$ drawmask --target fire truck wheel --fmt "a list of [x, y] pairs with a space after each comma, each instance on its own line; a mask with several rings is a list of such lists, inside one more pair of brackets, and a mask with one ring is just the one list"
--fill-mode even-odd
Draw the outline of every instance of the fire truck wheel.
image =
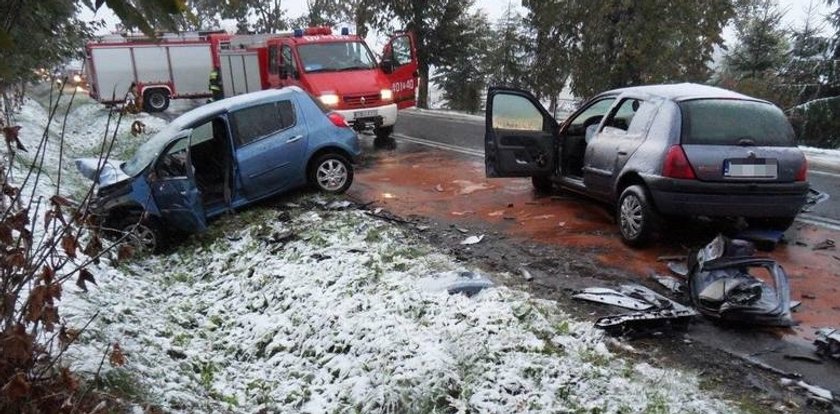
[[375, 128], [374, 133], [377, 139], [381, 140], [385, 140], [389, 139], [394, 130], [394, 126], [390, 126]]
[[170, 101], [169, 92], [165, 89], [152, 89], [144, 92], [144, 97], [143, 102], [145, 110], [150, 113], [155, 112], [162, 112], [168, 108]]

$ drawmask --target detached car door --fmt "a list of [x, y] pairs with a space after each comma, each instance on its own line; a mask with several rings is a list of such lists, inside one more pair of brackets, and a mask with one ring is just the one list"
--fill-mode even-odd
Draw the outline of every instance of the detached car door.
[[196, 186], [189, 148], [191, 130], [186, 130], [179, 133], [179, 137], [167, 146], [155, 162], [149, 180], [152, 191], [152, 196], [166, 224], [184, 232], [193, 233], [204, 231], [207, 227], [205, 214], [200, 193]]
[[307, 129], [291, 94], [279, 100], [261, 103], [233, 111], [230, 116], [236, 150], [236, 157], [243, 195], [248, 199], [254, 199], [280, 191], [291, 185], [301, 170], [307, 145]]
[[512, 177], [549, 176], [555, 171], [556, 149], [558, 126], [555, 120], [530, 92], [505, 88], [491, 88], [488, 92], [486, 111], [485, 140], [485, 164], [487, 177]]
[[402, 109], [412, 107], [416, 105], [415, 91], [418, 84], [418, 63], [415, 40], [411, 33], [403, 33], [393, 37], [385, 47], [383, 54], [383, 61], [390, 61], [392, 65], [392, 72], [387, 74], [392, 89], [394, 102], [398, 105], [398, 109]]

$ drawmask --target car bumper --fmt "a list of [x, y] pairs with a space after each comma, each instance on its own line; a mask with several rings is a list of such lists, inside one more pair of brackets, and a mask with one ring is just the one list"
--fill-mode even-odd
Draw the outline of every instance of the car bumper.
[[348, 124], [355, 129], [360, 130], [391, 126], [396, 123], [398, 109], [396, 103], [382, 106], [370, 108], [362, 108], [350, 110], [335, 110], [343, 116]]
[[805, 182], [783, 183], [717, 183], [656, 177], [646, 180], [653, 200], [660, 213], [668, 215], [700, 215], [712, 217], [734, 216], [747, 217], [792, 217], [799, 213], [806, 201], [809, 184]]

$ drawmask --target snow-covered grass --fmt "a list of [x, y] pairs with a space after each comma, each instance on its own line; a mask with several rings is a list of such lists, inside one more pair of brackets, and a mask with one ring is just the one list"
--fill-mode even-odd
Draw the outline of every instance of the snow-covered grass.
[[553, 303], [532, 299], [527, 294], [502, 287], [488, 289], [471, 298], [430, 288], [429, 279], [448, 276], [462, 266], [399, 228], [376, 220], [359, 211], [332, 211], [304, 208], [290, 210], [290, 221], [278, 220], [278, 210], [261, 207], [214, 224], [212, 231], [166, 257], [150, 257], [120, 268], [100, 266], [99, 289], [71, 299], [72, 309], [63, 313], [79, 325], [96, 310], [103, 313], [72, 353], [75, 366], [85, 372], [97, 370], [102, 349], [111, 341], [119, 341], [130, 362], [123, 368], [147, 393], [149, 400], [168, 409], [189, 411], [286, 412], [546, 412], [602, 410], [606, 412], [657, 412], [659, 406], [674, 412], [726, 412], [726, 405], [699, 391], [696, 377], [668, 369], [660, 369], [617, 357], [608, 351], [601, 335], [590, 324], [573, 321]]
[[[730, 412], [734, 408], [699, 388], [697, 376], [671, 369], [661, 369], [610, 353], [600, 331], [561, 312], [556, 303], [534, 299], [525, 293], [502, 287], [488, 289], [471, 298], [434, 288], [456, 271], [470, 270], [402, 228], [375, 219], [358, 210], [336, 211], [319, 207], [306, 195], [295, 208], [258, 207], [213, 223], [207, 234], [194, 237], [170, 255], [141, 258], [119, 265], [106, 258], [94, 268], [98, 286], [85, 293], [66, 285], [61, 305], [61, 317], [77, 328], [100, 312], [63, 361], [82, 373], [98, 372], [105, 351], [118, 341], [129, 362], [121, 368], [103, 364], [102, 382], [121, 396], [158, 405], [168, 411], [197, 412], [626, 412]], [[67, 158], [96, 155], [108, 113], [95, 103], [83, 100], [68, 119]], [[28, 100], [17, 119], [25, 145], [32, 146], [46, 122], [46, 113], [36, 100]], [[50, 196], [57, 166], [57, 146], [47, 148], [48, 185], [36, 193]], [[124, 119], [124, 129], [137, 118], [152, 131], [165, 123], [146, 114]], [[127, 152], [141, 140], [122, 130], [117, 141]], [[66, 182], [62, 193], [82, 191], [80, 178]], [[65, 175], [72, 175], [73, 164], [64, 160]]]

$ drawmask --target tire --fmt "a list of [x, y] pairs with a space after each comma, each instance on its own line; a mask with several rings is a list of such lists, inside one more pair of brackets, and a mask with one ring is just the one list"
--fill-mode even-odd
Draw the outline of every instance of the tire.
[[377, 137], [375, 138], [381, 140], [385, 140], [390, 139], [390, 137], [394, 130], [394, 126], [393, 125], [391, 126], [381, 127], [374, 129], [374, 135]]
[[659, 215], [652, 204], [645, 188], [640, 185], [631, 185], [624, 189], [621, 193], [616, 206], [616, 220], [624, 243], [632, 247], [639, 247], [644, 245], [650, 241], [658, 226], [661, 220]]
[[332, 194], [340, 194], [345, 192], [352, 184], [354, 173], [352, 164], [342, 155], [335, 153], [329, 153], [318, 156], [309, 168], [308, 179], [311, 186], [319, 191]]
[[750, 228], [758, 228], [785, 231], [791, 227], [795, 221], [795, 217], [774, 217], [770, 218], [750, 218], [746, 219], [747, 223]]
[[546, 176], [531, 176], [533, 188], [538, 192], [543, 193], [549, 193], [554, 189], [554, 184], [550, 177]]
[[115, 227], [119, 230], [118, 238], [126, 235], [125, 242], [132, 246], [137, 253], [145, 253], [154, 254], [163, 252], [167, 246], [167, 241], [162, 226], [156, 221], [149, 219], [140, 219], [136, 216], [124, 219]]
[[152, 113], [165, 111], [168, 107], [170, 103], [170, 97], [168, 91], [164, 89], [152, 89], [144, 92], [143, 105], [146, 112]]

